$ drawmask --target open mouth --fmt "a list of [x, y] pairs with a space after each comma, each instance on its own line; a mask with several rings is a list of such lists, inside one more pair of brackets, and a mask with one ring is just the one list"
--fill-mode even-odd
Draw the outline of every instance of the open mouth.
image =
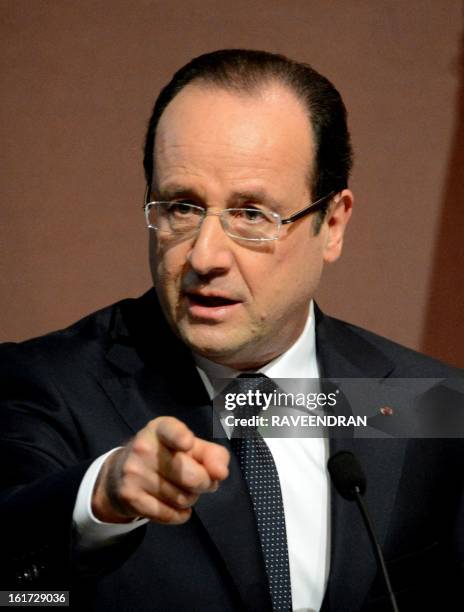
[[238, 303], [238, 301], [223, 297], [219, 296], [207, 296], [196, 294], [187, 294], [188, 299], [192, 305], [196, 305], [204, 307], [211, 307], [209, 308], [229, 306]]

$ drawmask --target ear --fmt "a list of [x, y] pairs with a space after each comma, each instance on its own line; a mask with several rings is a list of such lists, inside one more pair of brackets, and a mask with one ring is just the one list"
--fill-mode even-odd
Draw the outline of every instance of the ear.
[[324, 249], [324, 262], [331, 263], [338, 259], [342, 251], [344, 232], [351, 215], [354, 198], [352, 193], [349, 189], [345, 189], [335, 196], [328, 212], [328, 216], [325, 221], [326, 227], [326, 239]]

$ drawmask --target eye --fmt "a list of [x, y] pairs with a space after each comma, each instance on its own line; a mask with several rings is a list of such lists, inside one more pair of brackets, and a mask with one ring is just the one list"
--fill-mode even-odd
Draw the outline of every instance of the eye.
[[183, 217], [194, 214], [199, 214], [200, 211], [198, 207], [189, 202], [185, 201], [173, 201], [168, 204], [168, 213], [173, 216], [179, 217]]
[[261, 210], [254, 208], [244, 208], [242, 209], [235, 209], [233, 213], [234, 218], [241, 221], [246, 222], [250, 224], [257, 224], [265, 220], [266, 220], [266, 216]]

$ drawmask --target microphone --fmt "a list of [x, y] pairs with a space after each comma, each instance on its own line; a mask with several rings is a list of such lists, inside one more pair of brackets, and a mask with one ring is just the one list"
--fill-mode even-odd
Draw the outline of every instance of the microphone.
[[378, 567], [382, 574], [391, 603], [394, 612], [399, 612], [397, 604], [383, 556], [379, 543], [375, 534], [375, 530], [362, 497], [366, 489], [366, 478], [359, 462], [353, 453], [343, 450], [334, 454], [328, 461], [328, 469], [333, 483], [338, 493], [345, 499], [349, 501], [355, 501], [360, 511], [371, 542]]

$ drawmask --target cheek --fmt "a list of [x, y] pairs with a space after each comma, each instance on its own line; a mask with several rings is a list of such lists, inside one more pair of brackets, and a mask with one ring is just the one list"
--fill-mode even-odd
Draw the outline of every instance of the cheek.
[[150, 263], [153, 279], [156, 285], [165, 287], [174, 284], [181, 276], [186, 260], [186, 248], [178, 248], [182, 245], [167, 249], [165, 245], [159, 243], [156, 238], [150, 242]]
[[305, 242], [302, 240], [293, 242], [292, 247], [276, 253], [274, 260], [275, 265], [274, 270], [269, 273], [269, 277], [274, 279], [272, 286], [275, 292], [283, 293], [297, 301], [306, 301], [312, 297], [321, 275], [323, 263], [320, 241]]

